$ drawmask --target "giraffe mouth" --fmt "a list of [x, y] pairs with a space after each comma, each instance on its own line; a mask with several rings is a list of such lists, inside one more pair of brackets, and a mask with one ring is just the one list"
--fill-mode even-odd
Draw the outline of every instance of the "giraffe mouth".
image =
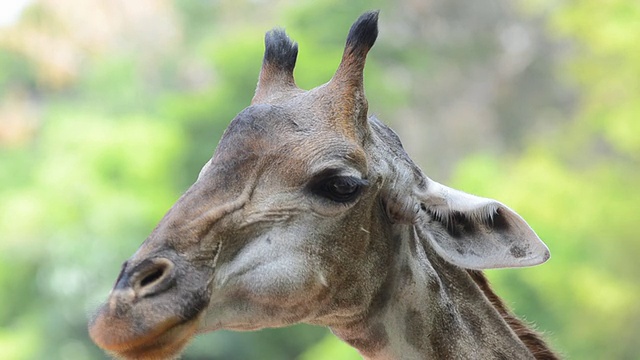
[[178, 354], [186, 345], [191, 338], [195, 335], [199, 319], [199, 316], [190, 320], [186, 321], [176, 318], [172, 318], [157, 325], [152, 329], [141, 335], [135, 334], [131, 334], [127, 327], [122, 323], [120, 327], [115, 321], [107, 325], [98, 318], [90, 329], [90, 335], [93, 340], [98, 346], [119, 358], [126, 359], [159, 359], [172, 358]]

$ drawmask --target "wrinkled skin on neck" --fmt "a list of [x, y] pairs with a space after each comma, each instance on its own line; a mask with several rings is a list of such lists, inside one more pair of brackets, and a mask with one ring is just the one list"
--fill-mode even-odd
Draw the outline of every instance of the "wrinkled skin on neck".
[[[363, 15], [351, 28], [341, 65], [331, 82], [306, 92], [296, 87], [292, 75], [297, 46], [278, 31], [267, 34], [265, 58], [253, 104], [238, 114], [224, 134], [212, 159], [205, 165], [193, 186], [178, 200], [123, 268], [109, 297], [89, 323], [89, 332], [96, 344], [119, 357], [134, 359], [175, 358], [195, 334], [222, 329], [247, 330], [284, 326], [302, 322], [327, 326], [369, 359], [422, 358], [429, 354], [445, 359], [447, 354], [478, 354], [476, 346], [484, 341], [503, 351], [486, 357], [526, 358], [527, 350], [486, 300], [464, 269], [535, 265], [548, 259], [548, 250], [519, 216], [498, 202], [461, 193], [429, 180], [408, 157], [395, 133], [376, 119], [368, 116], [362, 83], [363, 60], [375, 40], [377, 12]], [[491, 336], [472, 332], [481, 329]]]

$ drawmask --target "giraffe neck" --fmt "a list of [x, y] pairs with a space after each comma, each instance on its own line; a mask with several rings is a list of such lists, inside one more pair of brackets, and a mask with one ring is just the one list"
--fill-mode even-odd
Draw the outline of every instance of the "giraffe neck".
[[468, 271], [447, 263], [419, 240], [412, 226], [397, 226], [394, 230], [402, 233], [389, 237], [396, 240], [402, 239], [400, 250], [388, 268], [387, 278], [379, 290], [368, 312], [360, 319], [350, 324], [331, 328], [336, 335], [359, 351], [365, 359], [374, 360], [419, 359], [533, 359], [534, 357], [478, 286]]

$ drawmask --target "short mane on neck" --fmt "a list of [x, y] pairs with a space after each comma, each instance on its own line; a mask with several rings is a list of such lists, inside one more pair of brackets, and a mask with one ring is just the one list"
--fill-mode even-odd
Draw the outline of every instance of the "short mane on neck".
[[468, 273], [494, 307], [513, 331], [515, 332], [518, 337], [525, 345], [537, 360], [554, 360], [559, 358], [549, 347], [538, 332], [533, 329], [515, 316], [506, 306], [502, 300], [494, 292], [486, 276], [482, 271], [472, 270], [467, 270]]

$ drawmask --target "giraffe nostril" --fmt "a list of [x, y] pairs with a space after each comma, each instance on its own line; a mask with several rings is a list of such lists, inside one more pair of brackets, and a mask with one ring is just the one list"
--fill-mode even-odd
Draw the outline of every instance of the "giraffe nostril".
[[157, 280], [158, 280], [162, 277], [164, 273], [164, 269], [156, 269], [151, 273], [145, 276], [140, 282], [140, 287], [143, 288], [153, 283]]
[[168, 260], [163, 258], [156, 258], [144, 262], [140, 269], [136, 273], [134, 276], [133, 286], [134, 290], [139, 297], [152, 295], [168, 289], [173, 283], [173, 272], [174, 264]]

